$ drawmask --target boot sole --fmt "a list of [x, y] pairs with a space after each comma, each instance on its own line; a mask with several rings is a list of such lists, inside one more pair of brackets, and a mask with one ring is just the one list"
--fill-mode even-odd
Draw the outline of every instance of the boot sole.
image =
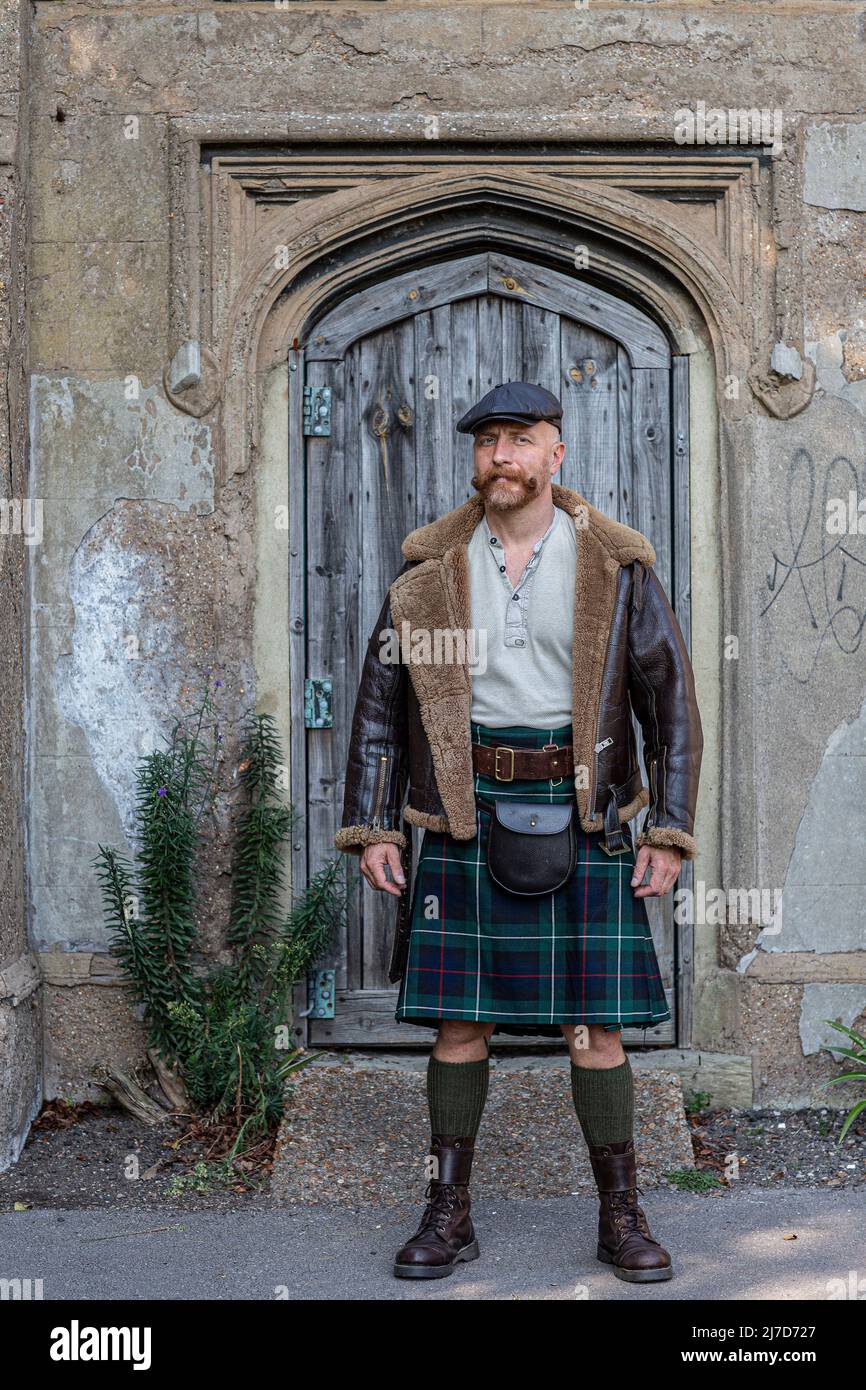
[[666, 1266], [634, 1270], [630, 1270], [616, 1265], [611, 1254], [605, 1251], [603, 1247], [597, 1246], [597, 1259], [612, 1266], [615, 1276], [627, 1282], [654, 1282], [667, 1280], [673, 1277], [673, 1266]]
[[421, 1279], [427, 1279], [447, 1277], [453, 1273], [455, 1267], [459, 1262], [470, 1261], [479, 1258], [480, 1252], [477, 1239], [457, 1252], [450, 1264], [441, 1266], [402, 1265], [394, 1263], [393, 1274], [397, 1277]]

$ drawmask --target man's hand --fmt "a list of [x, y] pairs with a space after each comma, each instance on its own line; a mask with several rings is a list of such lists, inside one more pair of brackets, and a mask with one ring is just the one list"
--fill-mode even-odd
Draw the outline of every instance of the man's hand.
[[[634, 897], [663, 896], [669, 892], [679, 875], [682, 859], [680, 850], [672, 847], [654, 847], [645, 844], [639, 849], [631, 882], [631, 886], [635, 889]], [[651, 881], [646, 886], [636, 887], [644, 877], [648, 864], [652, 869]]]
[[[376, 890], [399, 896], [405, 887], [405, 878], [402, 871], [399, 845], [389, 842], [385, 842], [366, 846], [359, 863], [360, 870], [369, 885]], [[395, 881], [390, 883], [385, 874], [385, 865], [389, 867]]]

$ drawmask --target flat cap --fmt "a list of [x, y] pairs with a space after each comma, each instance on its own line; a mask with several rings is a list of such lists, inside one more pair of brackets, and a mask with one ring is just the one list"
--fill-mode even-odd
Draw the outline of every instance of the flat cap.
[[457, 422], [456, 428], [458, 432], [471, 433], [482, 423], [493, 419], [522, 421], [528, 423], [535, 423], [544, 420], [559, 426], [563, 415], [562, 405], [555, 395], [539, 385], [526, 382], [513, 381], [495, 386]]

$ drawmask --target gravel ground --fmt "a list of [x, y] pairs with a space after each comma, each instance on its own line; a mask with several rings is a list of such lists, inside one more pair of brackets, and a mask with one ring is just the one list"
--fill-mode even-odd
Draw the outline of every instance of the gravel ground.
[[794, 1188], [849, 1188], [866, 1186], [866, 1122], [861, 1114], [839, 1147], [837, 1141], [847, 1112], [827, 1109], [794, 1111], [757, 1110], [706, 1111], [690, 1118], [695, 1156], [699, 1165], [729, 1176], [730, 1181], [768, 1188], [778, 1185]]
[[[267, 1194], [270, 1172], [269, 1157], [244, 1173], [243, 1168], [227, 1187], [221, 1182], [215, 1167], [205, 1185], [195, 1175], [195, 1164], [205, 1159], [208, 1148], [192, 1133], [186, 1117], [167, 1116], [165, 1123], [153, 1128], [135, 1119], [121, 1109], [85, 1103], [64, 1114], [65, 1107], [54, 1102], [42, 1111], [16, 1164], [0, 1174], [0, 1211], [12, 1211], [17, 1202], [35, 1208], [88, 1208], [109, 1207], [121, 1210], [161, 1209], [173, 1204], [187, 1210], [244, 1210], [273, 1205]], [[189, 1181], [190, 1177], [206, 1189], [200, 1192]]]
[[[153, 1130], [116, 1109], [83, 1104], [64, 1118], [59, 1106], [48, 1107], [16, 1164], [0, 1175], [0, 1211], [12, 1211], [16, 1203], [35, 1208], [114, 1208], [121, 1210], [253, 1211], [303, 1201], [366, 1208], [374, 1204], [416, 1207], [425, 1187], [422, 1166], [428, 1140], [424, 1059], [365, 1070], [334, 1053], [301, 1073], [275, 1148], [225, 1182], [213, 1166], [198, 1191], [194, 1164], [207, 1159], [207, 1147], [180, 1116]], [[684, 1116], [679, 1078], [662, 1070], [635, 1074], [638, 1181], [643, 1189], [670, 1187], [664, 1172], [675, 1169], [716, 1175], [724, 1186], [708, 1189], [707, 1195], [724, 1195], [725, 1189], [845, 1189], [866, 1186], [866, 1116], [861, 1116], [840, 1147], [836, 1146], [845, 1111], [720, 1110]], [[556, 1065], [512, 1057], [492, 1060], [490, 1093], [479, 1136], [476, 1168], [479, 1195], [543, 1198], [594, 1192], [584, 1145], [572, 1107], [565, 1058]]]

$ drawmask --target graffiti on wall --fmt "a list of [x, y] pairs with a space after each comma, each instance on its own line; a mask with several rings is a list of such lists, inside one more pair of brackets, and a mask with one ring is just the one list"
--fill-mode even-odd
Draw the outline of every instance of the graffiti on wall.
[[783, 500], [787, 538], [770, 552], [772, 562], [766, 576], [769, 599], [761, 611], [762, 618], [775, 606], [788, 605], [810, 628], [814, 637], [807, 654], [808, 668], [794, 677], [807, 684], [823, 654], [830, 648], [850, 657], [860, 650], [866, 626], [866, 490], [853, 462], [837, 456], [822, 472], [807, 449], [799, 448], [787, 467]]

